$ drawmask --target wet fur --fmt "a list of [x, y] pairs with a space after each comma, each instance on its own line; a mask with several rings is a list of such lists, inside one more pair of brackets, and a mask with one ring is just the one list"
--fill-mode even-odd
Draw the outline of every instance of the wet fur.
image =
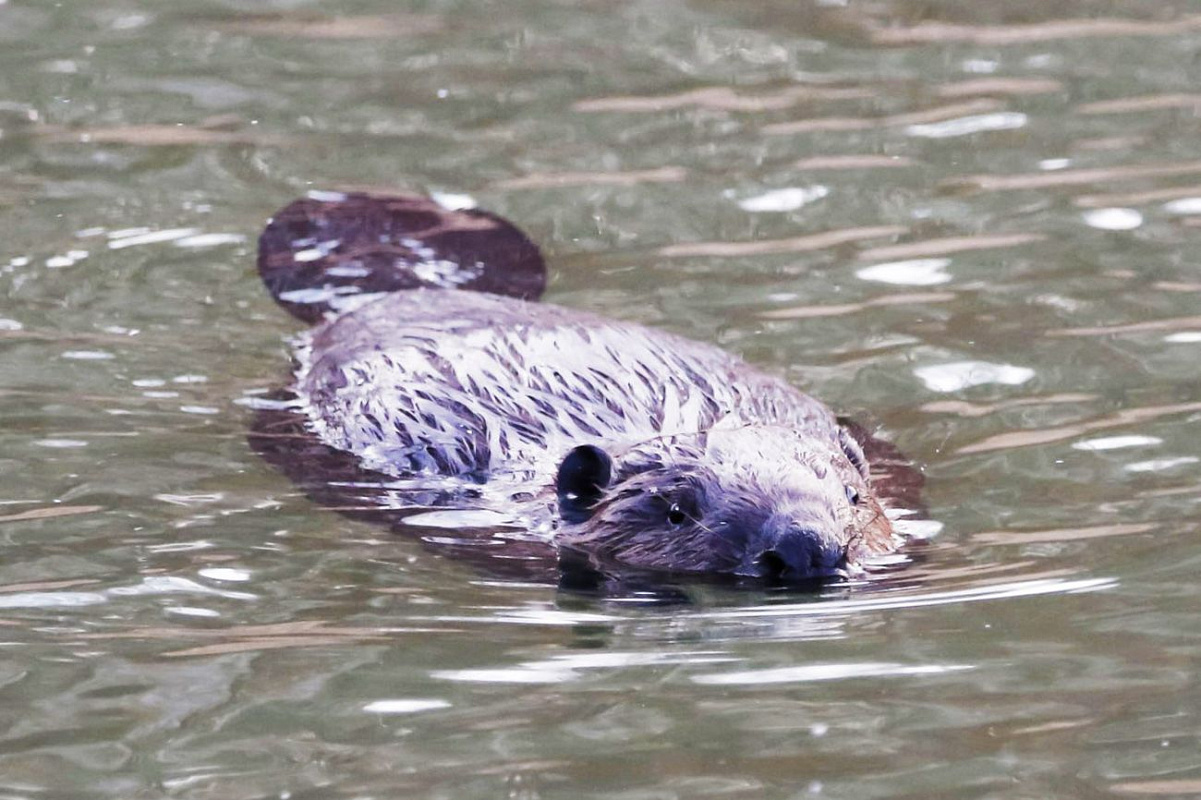
[[[349, 196], [300, 200], [276, 216], [260, 242], [260, 270], [279, 302], [303, 320], [326, 320], [297, 340], [296, 399], [289, 411], [328, 453], [347, 454], [362, 473], [382, 485], [370, 502], [389, 507], [432, 505], [492, 510], [535, 541], [550, 542], [597, 565], [753, 577], [778, 573], [774, 560], [788, 559], [788, 574], [805, 578], [847, 574], [872, 554], [888, 552], [900, 544], [881, 503], [891, 474], [909, 481], [902, 457], [855, 425], [844, 426], [818, 400], [712, 346], [644, 327], [524, 299], [537, 295], [545, 278], [536, 249], [506, 222], [485, 212], [449, 212], [424, 199]], [[600, 454], [563, 471], [581, 449]], [[305, 465], [283, 462], [290, 475], [302, 473]], [[917, 489], [892, 495], [908, 503]]]

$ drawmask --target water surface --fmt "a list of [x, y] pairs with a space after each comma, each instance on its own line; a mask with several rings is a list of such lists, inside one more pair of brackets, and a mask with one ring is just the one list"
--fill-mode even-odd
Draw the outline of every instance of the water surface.
[[[1201, 705], [1197, 696], [1201, 381], [1200, 15], [1190, 2], [1004, 3], [675, 0], [455, 2], [46, 2], [0, 1], [0, 602], [0, 794], [14, 798], [230, 798], [1159, 797], [1201, 793]], [[290, 320], [274, 306], [253, 275], [254, 241], [266, 217], [305, 190], [366, 188], [458, 195], [511, 218], [543, 245], [553, 268], [549, 299], [719, 343], [878, 428], [925, 467], [933, 535], [887, 581], [804, 597], [696, 586], [690, 604], [661, 606], [592, 599], [483, 575], [466, 562], [316, 507], [247, 447], [252, 400], [287, 380]]]

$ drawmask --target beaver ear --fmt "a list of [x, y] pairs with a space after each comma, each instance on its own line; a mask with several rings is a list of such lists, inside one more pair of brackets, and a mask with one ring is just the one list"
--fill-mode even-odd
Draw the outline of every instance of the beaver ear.
[[596, 502], [610, 482], [612, 474], [612, 459], [605, 451], [593, 445], [581, 445], [572, 449], [563, 460], [557, 473], [556, 488], [561, 516], [565, 521], [577, 523], [588, 519]]

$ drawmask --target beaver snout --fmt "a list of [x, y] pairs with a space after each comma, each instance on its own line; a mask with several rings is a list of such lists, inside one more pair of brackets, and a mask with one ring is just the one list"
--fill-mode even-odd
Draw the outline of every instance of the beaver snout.
[[845, 566], [846, 560], [845, 550], [826, 541], [819, 532], [805, 528], [789, 520], [773, 519], [764, 526], [762, 538], [764, 549], [756, 555], [751, 555], [748, 572], [751, 576], [775, 581], [794, 582], [838, 575]]

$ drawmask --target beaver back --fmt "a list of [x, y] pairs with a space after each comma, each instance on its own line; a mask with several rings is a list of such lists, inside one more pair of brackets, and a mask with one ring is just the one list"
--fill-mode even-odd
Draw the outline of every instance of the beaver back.
[[482, 481], [504, 476], [541, 486], [549, 484], [565, 451], [592, 441], [617, 450], [666, 435], [705, 432], [720, 422], [724, 425], [779, 425], [810, 433], [817, 445], [837, 449], [838, 423], [823, 405], [779, 379], [757, 371], [719, 349], [648, 328], [561, 307], [478, 293], [424, 289], [383, 296], [320, 326], [299, 340], [297, 390], [314, 431], [329, 445], [359, 455], [366, 467], [395, 476], [430, 473]]

